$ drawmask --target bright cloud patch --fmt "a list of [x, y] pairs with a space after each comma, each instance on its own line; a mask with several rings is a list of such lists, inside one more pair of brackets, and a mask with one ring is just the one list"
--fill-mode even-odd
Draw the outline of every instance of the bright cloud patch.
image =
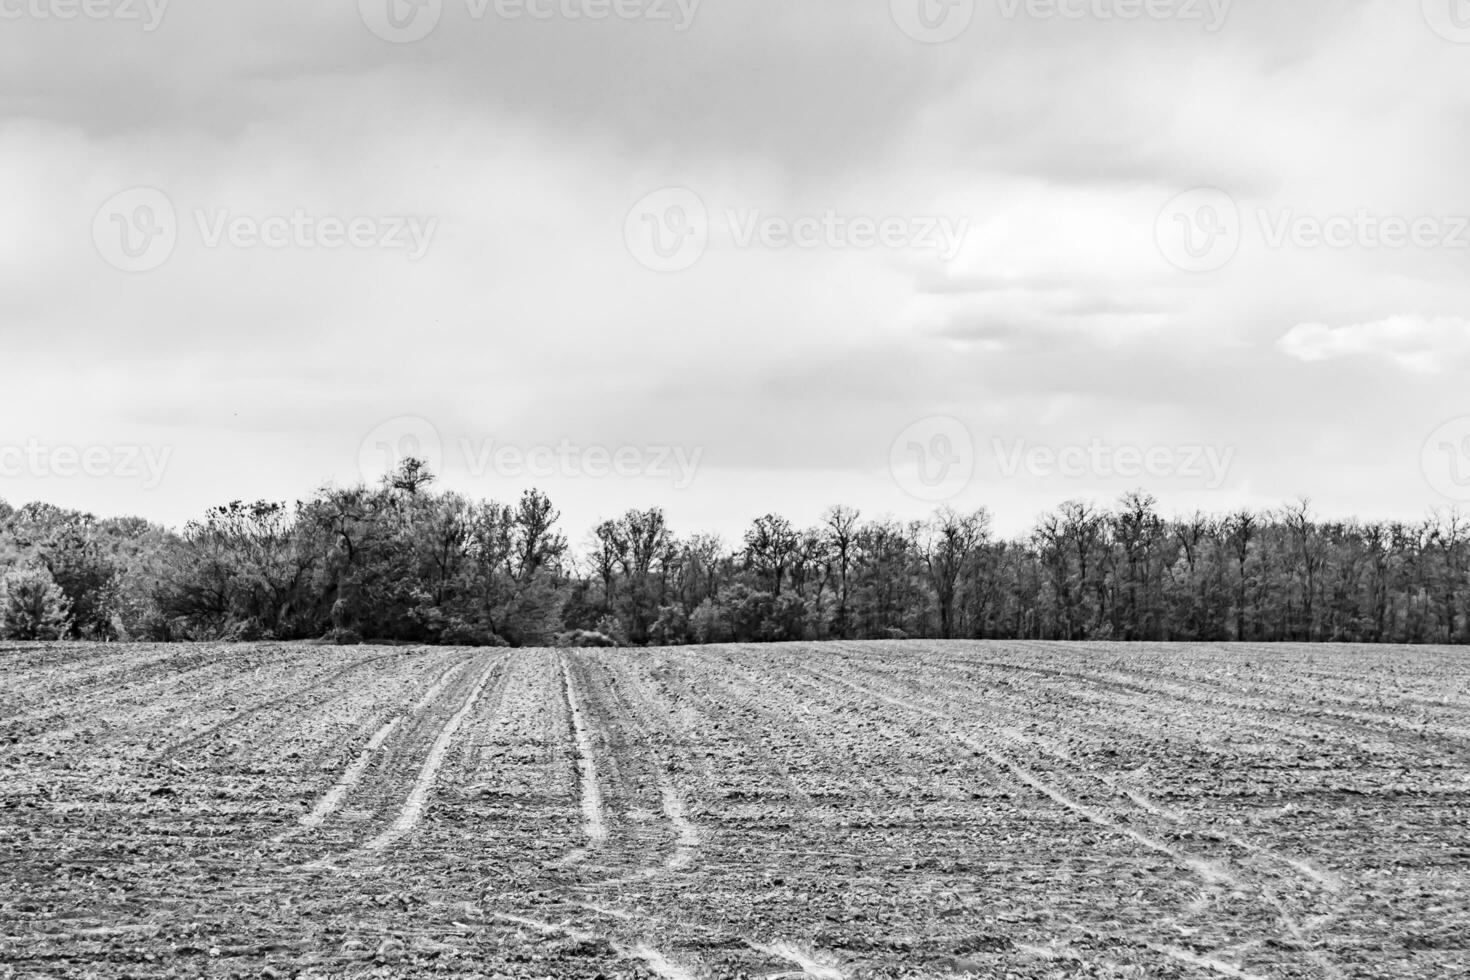
[[1470, 361], [1470, 322], [1457, 317], [1428, 318], [1413, 316], [1397, 316], [1381, 320], [1337, 327], [1316, 323], [1300, 323], [1278, 341], [1278, 348], [1288, 355], [1304, 362], [1316, 362], [1364, 355], [1387, 359], [1404, 370], [1423, 373], [1436, 373]]

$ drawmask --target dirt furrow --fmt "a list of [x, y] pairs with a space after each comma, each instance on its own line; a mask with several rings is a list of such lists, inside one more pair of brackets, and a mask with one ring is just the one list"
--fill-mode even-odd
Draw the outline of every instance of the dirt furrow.
[[763, 946], [752, 943], [751, 948], [757, 951], [788, 962], [797, 967], [800, 976], [815, 978], [815, 980], [846, 980], [846, 974], [840, 969], [834, 966], [822, 963], [793, 944], [787, 943], [779, 943], [768, 946]]
[[343, 800], [360, 779], [373, 760], [374, 756], [401, 722], [401, 717], [387, 723], [374, 734], [358, 757], [306, 816], [302, 817], [299, 822], [302, 827], [311, 828], [320, 826], [330, 814], [338, 808]]
[[564, 657], [560, 663], [563, 679], [563, 689], [567, 704], [574, 743], [576, 747], [581, 801], [584, 818], [584, 832], [589, 841], [597, 844], [607, 840], [608, 834], [601, 791], [599, 786], [594, 744], [567, 661]]
[[388, 829], [362, 846], [365, 852], [375, 852], [385, 849], [413, 831], [422, 818], [431, 796], [438, 773], [466, 718], [470, 715], [484, 690], [497, 670], [504, 666], [504, 657], [492, 659], [483, 669], [476, 684], [457, 712], [450, 718], [433, 743], [416, 780], [396, 819]]
[[166, 746], [159, 755], [160, 761], [165, 761], [224, 733], [252, 721], [258, 716], [285, 708], [296, 708], [305, 696], [323, 694], [330, 699], [343, 693], [333, 689], [344, 679], [362, 669], [383, 662], [423, 652], [420, 647], [410, 651], [399, 651], [366, 658], [347, 665], [314, 682], [300, 686], [285, 694], [265, 701], [237, 712], [231, 717], [189, 737]]
[[[1052, 783], [983, 741], [963, 734], [953, 733], [952, 737], [971, 750], [981, 754], [1031, 788], [1087, 821], [1127, 837], [1147, 849], [1163, 855], [1196, 875], [1209, 886], [1253, 890], [1271, 910], [1288, 934], [1299, 943], [1305, 943], [1304, 929], [1275, 896], [1259, 886], [1252, 887], [1236, 872], [1223, 863], [1187, 853], [1074, 799]], [[904, 698], [899, 698], [843, 678], [836, 677], [808, 667], [812, 674], [894, 707], [940, 721], [953, 723], [955, 719], [948, 714]], [[1307, 949], [1304, 953], [1331, 975], [1336, 968], [1325, 961], [1319, 951]], [[1210, 965], [1223, 966], [1219, 961], [1208, 960]], [[1198, 965], [1205, 965], [1207, 958], [1201, 958]]]
[[[1077, 769], [1070, 755], [1059, 748], [1054, 741], [1038, 735], [995, 727], [993, 733], [1014, 745], [1035, 746], [1054, 759], [1065, 764], [1068, 773], [1078, 779], [1096, 781], [1107, 787], [1114, 797], [1126, 797], [1142, 810], [1181, 828], [1192, 829], [1190, 823], [1184, 816], [1160, 806], [1142, 792], [1125, 786], [1104, 774]], [[1243, 850], [1283, 865], [1330, 893], [1342, 890], [1342, 880], [1338, 875], [1320, 870], [1301, 858], [1290, 856], [1247, 840], [1238, 835], [1226, 833], [1217, 836]], [[906, 676], [901, 679], [885, 676], [885, 683], [897, 684], [918, 695], [943, 701], [955, 689], [951, 686], [923, 684]], [[962, 722], [961, 712], [951, 709], [933, 714], [954, 724]], [[830, 681], [845, 682], [827, 672], [808, 668], [808, 672]], [[1037, 722], [1045, 720], [1041, 712], [1024, 709], [1024, 715]], [[1009, 705], [1002, 707], [992, 703], [986, 706], [986, 711], [1012, 710]], [[1114, 725], [1119, 720], [1114, 714]]]

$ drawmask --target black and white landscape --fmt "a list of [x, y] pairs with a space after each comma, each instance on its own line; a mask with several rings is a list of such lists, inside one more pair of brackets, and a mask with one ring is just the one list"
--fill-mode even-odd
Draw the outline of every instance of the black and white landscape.
[[49, 977], [978, 977], [1014, 980], [1457, 980], [1470, 972], [1470, 307], [1470, 0], [0, 0], [0, 980]]

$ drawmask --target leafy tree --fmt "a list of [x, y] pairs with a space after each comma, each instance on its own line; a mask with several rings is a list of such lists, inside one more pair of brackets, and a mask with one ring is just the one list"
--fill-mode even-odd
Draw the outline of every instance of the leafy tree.
[[974, 573], [978, 549], [988, 536], [990, 517], [984, 510], [963, 516], [946, 506], [924, 528], [920, 548], [928, 578], [934, 593], [940, 616], [940, 636], [947, 639], [955, 637], [955, 607], [961, 576]]
[[66, 636], [72, 628], [70, 604], [64, 592], [43, 566], [10, 570], [0, 582], [0, 633], [8, 640], [57, 640]]
[[785, 518], [775, 515], [768, 515], [755, 519], [744, 538], [746, 560], [752, 569], [757, 572], [770, 587], [770, 591], [774, 596], [781, 593], [784, 576], [796, 557], [800, 538]]

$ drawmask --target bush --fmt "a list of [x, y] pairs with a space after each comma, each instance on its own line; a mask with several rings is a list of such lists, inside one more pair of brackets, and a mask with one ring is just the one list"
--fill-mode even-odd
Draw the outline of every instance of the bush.
[[560, 647], [599, 648], [597, 647], [615, 648], [621, 646], [616, 639], [602, 632], [585, 630], [575, 630], [560, 634], [556, 638], [556, 645]]
[[695, 642], [699, 644], [713, 644], [729, 642], [731, 635], [723, 610], [713, 599], [705, 599], [695, 610], [689, 620], [689, 629]]
[[258, 619], [252, 618], [233, 623], [225, 630], [220, 638], [221, 642], [233, 643], [250, 642], [256, 642], [275, 639], [274, 634], [265, 628]]
[[509, 642], [492, 631], [465, 622], [459, 619], [452, 619], [440, 634], [439, 641], [441, 645], [465, 647], [509, 647]]
[[332, 644], [346, 646], [359, 645], [363, 644], [363, 638], [355, 630], [343, 628], [334, 628], [327, 633], [324, 639]]
[[653, 645], [664, 646], [684, 645], [688, 642], [690, 634], [689, 618], [680, 606], [662, 606], [658, 618], [650, 629], [650, 640]]
[[[603, 615], [597, 622], [593, 631], [579, 631], [599, 635], [612, 640], [611, 646], [624, 646], [629, 645], [630, 639], [627, 630], [621, 620], [615, 616], [609, 615]], [[604, 644], [591, 644], [595, 645], [606, 645]]]
[[11, 640], [59, 640], [71, 630], [71, 604], [48, 570], [41, 566], [13, 570], [0, 581], [0, 635]]

